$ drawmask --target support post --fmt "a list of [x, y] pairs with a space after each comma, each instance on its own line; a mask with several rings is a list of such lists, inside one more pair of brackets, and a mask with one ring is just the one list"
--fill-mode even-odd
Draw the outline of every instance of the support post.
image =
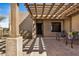
[[19, 11], [17, 3], [12, 3], [11, 6], [11, 18], [10, 22], [11, 20], [10, 29], [10, 37], [6, 39], [6, 55], [9, 56], [22, 56], [23, 52], [22, 51], [22, 37], [20, 37], [19, 32]]
[[33, 20], [32, 31], [32, 39], [36, 39], [36, 22], [37, 21]]

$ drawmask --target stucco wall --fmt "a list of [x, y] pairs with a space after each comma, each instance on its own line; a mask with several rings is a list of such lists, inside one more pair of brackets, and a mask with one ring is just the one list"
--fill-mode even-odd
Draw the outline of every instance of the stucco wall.
[[24, 20], [27, 16], [28, 18], [29, 12], [19, 12], [19, 24], [21, 24]]
[[20, 25], [19, 28], [20, 26], [20, 30], [23, 30], [21, 29], [26, 30], [27, 30], [31, 32], [32, 32], [32, 19], [30, 15], [28, 15]]
[[61, 30], [63, 30], [63, 21], [60, 21], [56, 20], [58, 21], [53, 21], [45, 20], [43, 23], [43, 28], [44, 26], [43, 30], [44, 28], [43, 32], [44, 30], [44, 36], [51, 36], [49, 37], [54, 36], [55, 36], [56, 32], [51, 32], [51, 22], [61, 22]]
[[74, 16], [72, 18], [72, 31], [79, 31], [79, 14], [78, 14]]
[[66, 18], [65, 20], [64, 18], [64, 29], [66, 32], [70, 32], [70, 27], [71, 29], [70, 24], [71, 19], [70, 18]]

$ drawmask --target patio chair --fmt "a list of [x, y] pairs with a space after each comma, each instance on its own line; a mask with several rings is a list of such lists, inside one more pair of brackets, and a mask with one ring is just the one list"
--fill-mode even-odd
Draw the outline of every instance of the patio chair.
[[57, 40], [60, 40], [61, 36], [63, 39], [66, 35], [66, 32], [64, 31], [60, 31], [62, 32], [57, 32], [56, 37]]
[[[66, 46], [70, 40], [71, 48], [73, 48], [73, 44], [75, 41], [79, 39], [79, 33], [78, 33], [76, 34], [72, 36], [71, 36], [67, 34], [65, 38], [66, 42]], [[78, 42], [79, 41], [77, 41], [77, 42]]]
[[74, 38], [72, 36], [66, 35], [65, 39], [66, 43], [65, 41], [66, 45], [67, 45], [70, 40], [71, 48], [73, 48], [73, 42]]

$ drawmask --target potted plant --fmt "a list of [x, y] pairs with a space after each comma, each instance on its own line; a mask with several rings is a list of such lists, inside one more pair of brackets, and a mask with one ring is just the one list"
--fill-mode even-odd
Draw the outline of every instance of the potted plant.
[[71, 39], [77, 35], [77, 32], [69, 32], [68, 34], [68, 38]]

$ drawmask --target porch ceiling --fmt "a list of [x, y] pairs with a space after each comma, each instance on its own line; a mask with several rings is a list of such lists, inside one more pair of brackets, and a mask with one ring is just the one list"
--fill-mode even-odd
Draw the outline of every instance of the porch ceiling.
[[64, 18], [69, 16], [77, 12], [79, 12], [79, 4], [77, 3], [25, 3], [26, 8], [28, 8], [28, 10], [31, 15], [33, 19], [64, 19]]

